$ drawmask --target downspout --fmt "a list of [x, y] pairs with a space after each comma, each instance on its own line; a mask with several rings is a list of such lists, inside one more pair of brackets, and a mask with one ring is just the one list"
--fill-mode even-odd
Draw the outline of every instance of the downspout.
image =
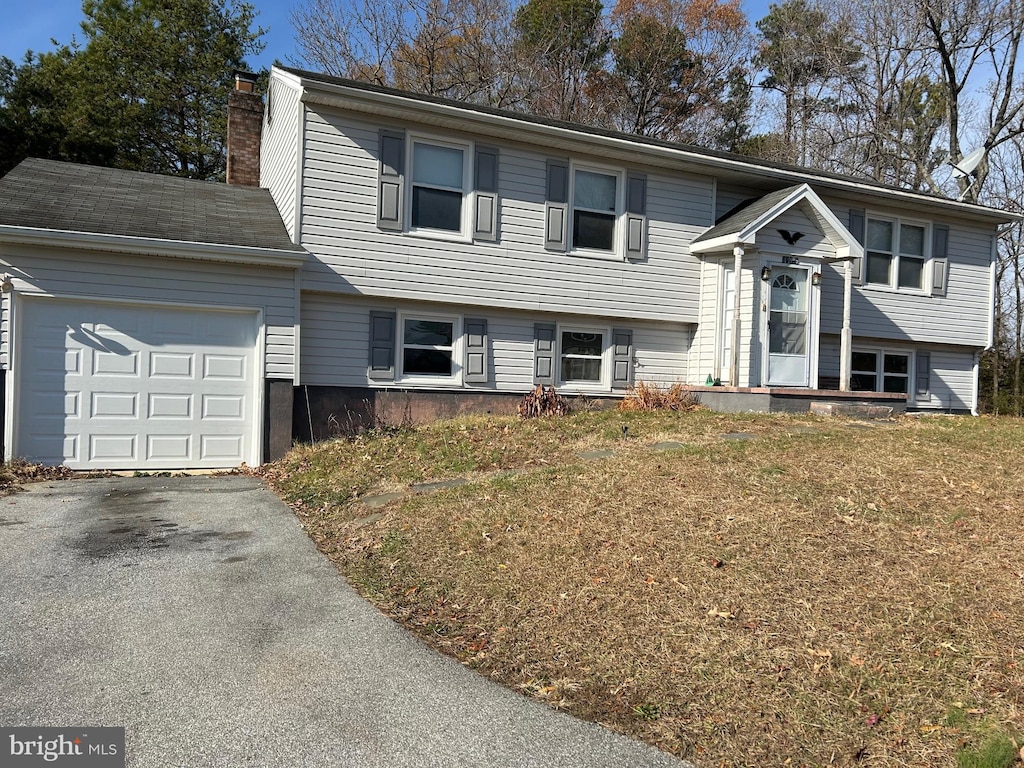
[[840, 378], [839, 389], [843, 392], [849, 392], [851, 383], [852, 351], [852, 331], [851, 320], [852, 286], [853, 269], [852, 260], [846, 260], [844, 274], [843, 323], [841, 333], [841, 345]]
[[971, 413], [974, 417], [979, 415], [979, 396], [980, 374], [980, 352], [976, 351], [973, 356], [973, 385], [971, 409]]
[[740, 352], [739, 344], [740, 334], [741, 302], [741, 278], [743, 257], [745, 252], [743, 247], [738, 245], [734, 247], [733, 253], [734, 257], [734, 301], [731, 337], [730, 384], [735, 387], [739, 386]]

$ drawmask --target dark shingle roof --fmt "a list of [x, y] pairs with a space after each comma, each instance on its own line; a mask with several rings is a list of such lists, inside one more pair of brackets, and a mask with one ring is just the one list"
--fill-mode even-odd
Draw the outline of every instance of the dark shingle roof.
[[799, 189], [801, 185], [795, 185], [768, 194], [743, 207], [737, 212], [727, 216], [713, 227], [699, 236], [693, 243], [698, 243], [741, 231], [754, 222]]
[[268, 190], [31, 158], [22, 162], [0, 180], [0, 225], [156, 239], [284, 250], [302, 252], [302, 248], [292, 243]]

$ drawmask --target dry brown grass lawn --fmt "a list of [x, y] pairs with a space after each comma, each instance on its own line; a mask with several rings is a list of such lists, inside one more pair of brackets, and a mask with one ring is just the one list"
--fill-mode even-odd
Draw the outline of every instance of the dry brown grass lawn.
[[[1009, 420], [954, 418], [903, 419], [864, 430], [835, 421], [781, 416], [733, 417], [697, 412], [681, 414], [588, 414], [538, 423], [494, 420], [451, 422], [388, 437], [369, 437], [298, 450], [267, 472], [284, 497], [293, 503], [315, 541], [364, 594], [436, 647], [508, 686], [708, 766], [830, 765], [951, 766], [992, 734], [1024, 741], [1024, 422]], [[462, 488], [396, 502], [374, 516], [352, 496], [426, 479], [515, 469], [516, 473], [482, 474]], [[614, 449], [615, 458], [584, 462], [575, 453], [601, 447]], [[666, 438], [684, 442], [684, 449], [653, 453], [647, 445]], [[729, 441], [719, 435], [737, 430], [757, 435], [756, 441]], [[621, 440], [622, 423], [635, 438]]]

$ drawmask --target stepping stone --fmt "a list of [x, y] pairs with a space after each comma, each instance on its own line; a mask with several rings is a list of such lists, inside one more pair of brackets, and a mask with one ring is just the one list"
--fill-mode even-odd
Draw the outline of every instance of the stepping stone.
[[465, 478], [457, 478], [451, 480], [413, 484], [410, 486], [413, 492], [418, 493], [427, 493], [439, 490], [457, 487], [469, 483]]
[[373, 508], [382, 507], [392, 502], [405, 498], [407, 494], [401, 493], [389, 493], [380, 495], [364, 497], [361, 500], [365, 506]]
[[659, 442], [651, 445], [649, 449], [656, 451], [667, 451], [680, 449], [686, 447], [683, 443], [672, 441], [667, 441], [663, 442]]
[[721, 435], [722, 438], [728, 440], [752, 440], [757, 438], [757, 435], [741, 432], [737, 432], [735, 433], [726, 433]]
[[594, 460], [614, 457], [614, 451], [606, 450], [596, 450], [594, 451], [582, 452], [578, 454], [579, 458], [586, 460]]
[[355, 520], [352, 523], [353, 527], [357, 528], [361, 528], [374, 523], [382, 519], [383, 515], [377, 513]]
[[873, 425], [862, 423], [850, 423], [846, 425], [849, 428], [861, 430], [872, 430], [877, 428]]
[[817, 434], [821, 431], [813, 427], [801, 426], [796, 426], [788, 430], [792, 433], [797, 434]]

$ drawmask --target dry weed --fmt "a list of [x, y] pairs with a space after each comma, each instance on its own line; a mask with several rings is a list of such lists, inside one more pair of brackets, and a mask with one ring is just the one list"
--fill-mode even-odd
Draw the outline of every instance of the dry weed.
[[[911, 419], [858, 431], [837, 423], [776, 416], [730, 417], [698, 411], [666, 421], [655, 414], [634, 415], [633, 430], [673, 436], [689, 448], [653, 455], [639, 442], [617, 443], [614, 461], [578, 462], [566, 449], [579, 435], [564, 435], [548, 464], [523, 464], [524, 471], [389, 507], [378, 521], [349, 523], [354, 513], [303, 514], [313, 537], [361, 590], [429, 643], [517, 690], [705, 764], [741, 766], [795, 765], [954, 766], [962, 749], [976, 747], [992, 732], [1024, 734], [1024, 552], [1019, 546], [1024, 478], [1019, 458], [1024, 424], [1012, 420]], [[724, 442], [719, 434], [738, 430], [770, 439]], [[615, 424], [605, 420], [559, 422], [567, 427]]]

